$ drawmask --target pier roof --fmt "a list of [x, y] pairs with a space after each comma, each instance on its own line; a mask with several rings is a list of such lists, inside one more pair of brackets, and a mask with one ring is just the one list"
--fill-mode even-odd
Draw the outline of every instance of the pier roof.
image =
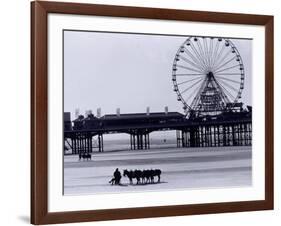
[[168, 113], [162, 112], [155, 112], [153, 113], [148, 113], [150, 114], [145, 113], [141, 113], [121, 114], [120, 115], [114, 114], [110, 114], [104, 115], [101, 119], [109, 120], [114, 119], [114, 120], [119, 119], [139, 119], [146, 118], [144, 119], [151, 118], [171, 118], [169, 117], [178, 118], [182, 118], [186, 116], [178, 112], [166, 112]]

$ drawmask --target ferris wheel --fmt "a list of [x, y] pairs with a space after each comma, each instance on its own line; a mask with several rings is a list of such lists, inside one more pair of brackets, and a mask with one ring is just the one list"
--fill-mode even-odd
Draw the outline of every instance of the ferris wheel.
[[174, 59], [172, 71], [172, 78], [174, 90], [176, 92], [178, 101], [182, 102], [184, 111], [188, 115], [194, 114], [199, 115], [216, 115], [236, 105], [241, 97], [242, 91], [244, 88], [244, 83], [245, 75], [243, 62], [238, 50], [235, 46], [229, 39], [218, 37], [193, 37], [188, 38], [179, 48]]

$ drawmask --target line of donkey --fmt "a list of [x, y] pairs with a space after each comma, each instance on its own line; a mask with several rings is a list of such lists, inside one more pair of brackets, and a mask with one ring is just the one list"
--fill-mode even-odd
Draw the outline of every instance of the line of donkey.
[[157, 177], [158, 179], [157, 183], [159, 183], [160, 182], [161, 174], [162, 173], [160, 169], [141, 170], [129, 170], [125, 169], [124, 171], [123, 169], [123, 176], [128, 178], [130, 182], [130, 184], [133, 184], [133, 179], [136, 179], [136, 184], [141, 184], [154, 183], [154, 177]]
[[79, 153], [79, 161], [83, 159], [84, 161], [86, 158], [87, 162], [89, 160], [91, 160], [91, 154], [89, 153]]

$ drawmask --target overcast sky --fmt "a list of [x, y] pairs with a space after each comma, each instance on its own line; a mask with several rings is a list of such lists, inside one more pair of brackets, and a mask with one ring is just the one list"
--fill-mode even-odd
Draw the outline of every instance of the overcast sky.
[[[84, 114], [86, 110], [91, 109], [96, 115], [96, 109], [101, 108], [102, 114], [109, 114], [116, 113], [116, 108], [120, 108], [122, 113], [128, 113], [145, 112], [148, 105], [151, 112], [155, 112], [164, 111], [165, 106], [169, 106], [169, 111], [177, 111], [183, 113], [182, 107], [182, 103], [177, 101], [176, 93], [173, 91], [172, 74], [172, 68], [174, 57], [181, 44], [189, 37], [177, 36], [151, 35], [131, 34], [91, 32], [64, 31], [64, 112], [72, 112], [72, 120], [76, 108], [80, 108], [80, 113]], [[245, 68], [245, 83], [241, 101], [247, 105], [251, 105], [251, 69], [252, 51], [251, 40], [239, 39], [230, 39], [240, 52]]]

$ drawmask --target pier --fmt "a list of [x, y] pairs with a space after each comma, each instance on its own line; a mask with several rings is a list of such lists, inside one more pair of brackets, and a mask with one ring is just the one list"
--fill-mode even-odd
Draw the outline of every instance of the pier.
[[96, 117], [92, 114], [85, 116], [80, 115], [73, 121], [70, 120], [70, 113], [65, 113], [64, 122], [64, 131], [65, 149], [70, 148], [72, 154], [77, 154], [83, 152], [90, 153], [94, 151], [93, 142], [93, 138], [97, 139], [97, 148], [99, 152], [103, 152], [107, 148], [104, 147], [103, 136], [106, 134], [123, 133], [127, 134], [130, 141], [130, 150], [139, 150], [150, 149], [150, 132], [172, 130], [176, 132], [176, 141], [177, 147], [211, 147], [234, 146], [252, 146], [252, 112], [248, 110], [240, 112], [225, 112], [219, 115], [213, 116], [193, 118], [186, 118], [183, 114], [176, 112], [169, 112], [126, 114], [113, 114]]

